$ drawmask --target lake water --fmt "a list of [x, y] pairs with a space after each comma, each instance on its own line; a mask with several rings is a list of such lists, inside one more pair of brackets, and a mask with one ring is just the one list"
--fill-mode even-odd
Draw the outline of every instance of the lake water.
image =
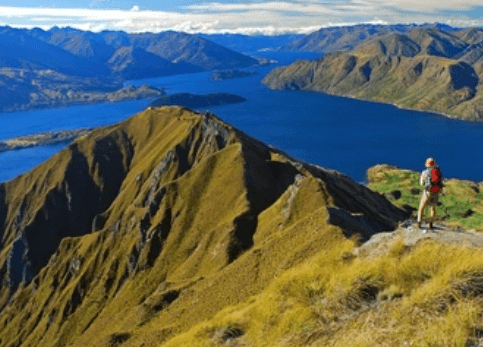
[[[368, 102], [311, 92], [289, 91], [272, 91], [259, 82], [272, 67], [255, 68], [261, 74], [245, 78], [222, 81], [209, 81], [210, 72], [135, 81], [126, 84], [140, 85], [145, 83], [166, 88], [169, 94], [180, 92], [207, 93], [218, 92], [231, 92], [247, 98], [248, 102], [209, 108], [217, 116], [248, 134], [260, 140], [283, 150], [293, 157], [347, 174], [357, 181], [363, 182], [368, 168], [377, 164], [384, 163], [415, 170], [422, 170], [425, 159], [433, 155], [440, 165], [444, 176], [483, 181], [483, 162], [480, 158], [483, 141], [483, 124], [454, 120], [435, 114], [399, 109], [391, 105]], [[44, 131], [96, 126], [116, 123], [145, 108], [151, 100], [145, 100], [108, 104], [82, 106], [27, 112], [0, 114], [0, 139]], [[0, 181], [4, 181], [30, 169], [65, 146], [57, 145], [0, 153]], [[312, 59], [318, 55], [311, 53], [263, 52], [261, 56], [277, 59], [282, 64], [288, 64], [297, 58]]]

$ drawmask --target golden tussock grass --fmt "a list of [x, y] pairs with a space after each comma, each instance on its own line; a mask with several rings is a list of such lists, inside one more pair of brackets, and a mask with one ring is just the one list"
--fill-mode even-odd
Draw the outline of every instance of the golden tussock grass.
[[[265, 291], [242, 304], [223, 310], [212, 319], [199, 325], [161, 346], [225, 346], [228, 339], [236, 346], [455, 346], [468, 346], [471, 341], [475, 341], [479, 328], [483, 323], [482, 315], [483, 305], [481, 298], [483, 291], [483, 250], [454, 245], [445, 245], [429, 241], [421, 242], [412, 249], [407, 248], [402, 242], [395, 242], [387, 253], [373, 260], [363, 256], [349, 257], [354, 248], [354, 241], [346, 240], [316, 255], [275, 279]], [[239, 336], [220, 340], [231, 329], [239, 329]]]

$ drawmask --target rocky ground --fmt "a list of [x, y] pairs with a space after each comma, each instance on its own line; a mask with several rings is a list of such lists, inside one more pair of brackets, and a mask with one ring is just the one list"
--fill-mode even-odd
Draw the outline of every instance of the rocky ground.
[[402, 240], [405, 246], [410, 247], [415, 245], [423, 240], [431, 239], [443, 243], [459, 244], [471, 247], [483, 247], [483, 233], [479, 233], [472, 229], [467, 230], [460, 227], [453, 227], [441, 222], [434, 223], [433, 228], [429, 229], [428, 224], [424, 222], [421, 228], [418, 228], [414, 220], [408, 219], [399, 225], [397, 229], [391, 232], [384, 232], [375, 234], [366, 242], [354, 251], [359, 254], [365, 254], [374, 257], [386, 252], [397, 242]]

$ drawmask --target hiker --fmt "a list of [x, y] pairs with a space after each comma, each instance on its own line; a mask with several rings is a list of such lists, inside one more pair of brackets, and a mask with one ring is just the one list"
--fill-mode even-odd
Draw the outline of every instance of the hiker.
[[425, 187], [422, 195], [418, 212], [417, 225], [419, 229], [421, 226], [423, 215], [425, 215], [426, 208], [430, 205], [429, 229], [432, 229], [434, 220], [436, 216], [436, 207], [438, 202], [439, 194], [443, 186], [441, 172], [434, 159], [432, 158], [428, 158], [425, 163], [426, 169], [422, 172], [420, 180], [420, 185]]

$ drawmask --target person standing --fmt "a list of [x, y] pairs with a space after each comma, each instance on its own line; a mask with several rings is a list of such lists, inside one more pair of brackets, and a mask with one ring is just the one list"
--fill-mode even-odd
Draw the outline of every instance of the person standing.
[[423, 217], [428, 206], [430, 207], [429, 229], [432, 229], [434, 220], [436, 216], [436, 209], [440, 193], [443, 188], [441, 171], [433, 158], [428, 158], [425, 163], [426, 168], [422, 173], [420, 179], [420, 185], [424, 187], [423, 193], [421, 199], [418, 212], [417, 226], [420, 228], [422, 224]]

